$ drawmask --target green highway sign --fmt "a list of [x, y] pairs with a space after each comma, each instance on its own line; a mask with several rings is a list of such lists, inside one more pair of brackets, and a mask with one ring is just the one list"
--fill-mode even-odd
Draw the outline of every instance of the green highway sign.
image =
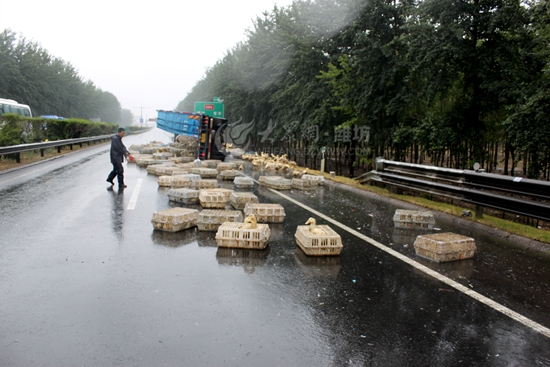
[[198, 113], [205, 114], [211, 117], [218, 118], [224, 118], [224, 104], [220, 102], [194, 102], [194, 113]]

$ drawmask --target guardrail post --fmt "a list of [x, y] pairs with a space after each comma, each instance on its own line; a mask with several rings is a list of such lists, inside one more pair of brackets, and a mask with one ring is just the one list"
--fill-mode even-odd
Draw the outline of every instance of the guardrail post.
[[483, 206], [476, 204], [475, 207], [475, 218], [483, 218]]
[[71, 151], [72, 149], [73, 151], [73, 144], [71, 144], [69, 146]]
[[40, 156], [43, 157], [44, 157], [45, 153], [45, 149], [40, 149]]
[[21, 160], [20, 153], [16, 153], [16, 161], [17, 163], [21, 163]]
[[57, 149], [58, 153], [61, 153], [61, 146], [58, 146]]
[[384, 165], [383, 158], [381, 157], [377, 157], [376, 160], [376, 167], [375, 165], [376, 171], [383, 171], [384, 169]]

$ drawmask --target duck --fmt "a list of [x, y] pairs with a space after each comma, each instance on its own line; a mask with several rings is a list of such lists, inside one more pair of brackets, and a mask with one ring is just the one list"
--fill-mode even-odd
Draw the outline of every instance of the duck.
[[319, 235], [325, 235], [327, 234], [323, 229], [319, 228], [316, 227], [316, 219], [314, 218], [309, 218], [307, 222], [304, 224], [308, 225], [308, 224], [310, 225], [309, 229], [311, 233]]
[[256, 218], [254, 214], [250, 214], [244, 219], [242, 227], [240, 228], [247, 229], [255, 229], [258, 227]]

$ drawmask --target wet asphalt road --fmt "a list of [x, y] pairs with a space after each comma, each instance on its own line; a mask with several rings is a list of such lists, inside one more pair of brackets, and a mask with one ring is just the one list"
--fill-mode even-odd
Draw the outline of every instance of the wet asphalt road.
[[[550, 366], [550, 338], [426, 274], [333, 224], [328, 224], [342, 236], [344, 248], [339, 258], [307, 258], [295, 244], [295, 229], [313, 215], [305, 208], [260, 186], [253, 189], [263, 203], [282, 203], [287, 215], [284, 224], [272, 224], [269, 246], [263, 251], [217, 249], [214, 232], [197, 232], [195, 228], [177, 233], [154, 232], [150, 221], [153, 212], [175, 206], [166, 196], [167, 189], [157, 187], [157, 177], [134, 165], [125, 165], [128, 189], [108, 191], [105, 179], [111, 168], [107, 144], [34, 166], [0, 175], [0, 366], [440, 366]], [[438, 229], [475, 237], [478, 249], [475, 259], [438, 265], [415, 256], [412, 244], [419, 232], [393, 230], [392, 216], [399, 205], [375, 200], [329, 184], [312, 191], [283, 191], [285, 195], [501, 304], [546, 328], [550, 327], [550, 257], [469, 227], [454, 224], [435, 213]], [[142, 135], [124, 137], [125, 146], [157, 140], [168, 142], [171, 136], [157, 129]], [[140, 181], [141, 185], [134, 210], [128, 207]], [[232, 182], [222, 182], [222, 187], [231, 188]], [[259, 172], [246, 172], [256, 178]]]

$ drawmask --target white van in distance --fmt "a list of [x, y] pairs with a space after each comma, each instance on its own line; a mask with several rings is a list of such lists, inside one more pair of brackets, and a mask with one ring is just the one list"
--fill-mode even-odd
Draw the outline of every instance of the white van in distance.
[[9, 99], [4, 99], [0, 98], [0, 116], [4, 114], [11, 113], [17, 114], [21, 116], [28, 117], [32, 117], [32, 113], [30, 107], [27, 105], [18, 103], [17, 101]]

